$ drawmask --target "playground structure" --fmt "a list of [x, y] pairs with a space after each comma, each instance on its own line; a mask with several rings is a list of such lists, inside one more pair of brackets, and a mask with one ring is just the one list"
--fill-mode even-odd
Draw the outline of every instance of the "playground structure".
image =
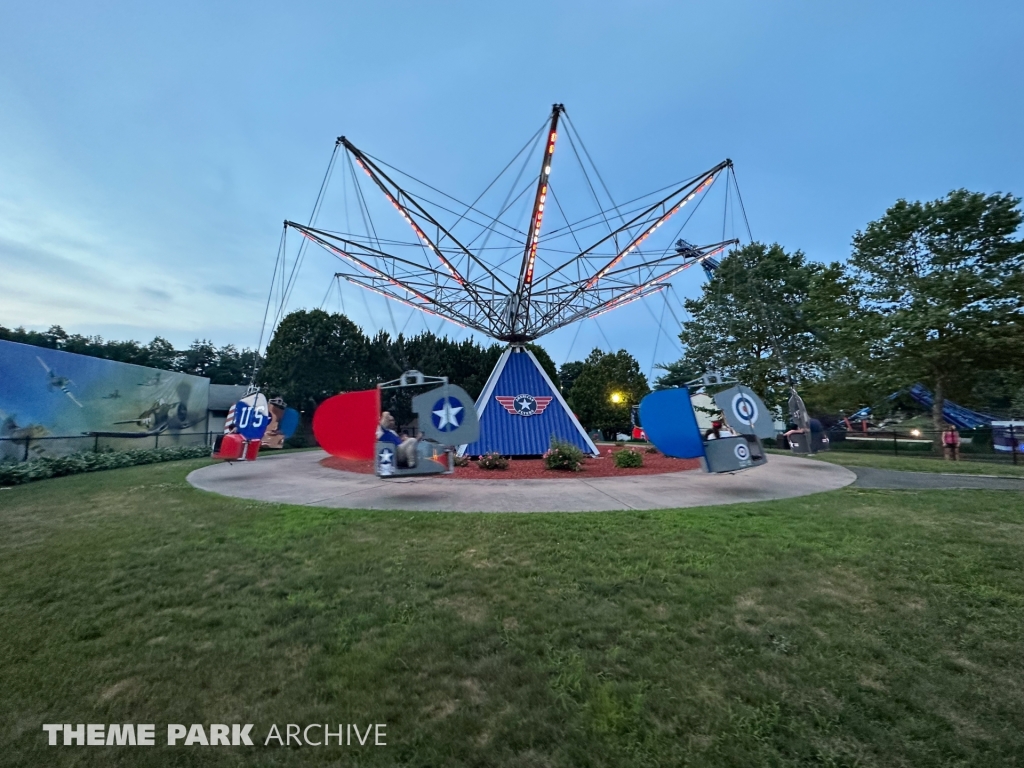
[[[596, 456], [595, 445], [525, 344], [566, 326], [592, 318], [665, 291], [672, 278], [695, 264], [704, 264], [740, 241], [722, 239], [698, 246], [680, 238], [683, 230], [718, 179], [725, 178], [726, 202], [736, 181], [732, 162], [727, 159], [694, 176], [618, 205], [613, 201], [562, 104], [555, 104], [547, 121], [473, 202], [468, 205], [358, 148], [344, 136], [338, 138], [308, 225], [285, 221], [274, 280], [280, 276], [278, 318], [291, 290], [307, 244], [312, 242], [347, 265], [335, 277], [426, 314], [478, 332], [508, 345], [475, 405], [481, 420], [480, 438], [464, 444], [461, 453], [474, 456], [494, 451], [510, 456], [539, 455], [555, 437]], [[551, 182], [560, 134], [570, 146], [580, 175], [576, 189], [592, 195], [599, 210], [571, 221]], [[347, 218], [344, 232], [316, 225], [339, 157], [343, 164], [344, 195], [357, 216]], [[382, 226], [372, 217], [374, 194], [399, 213]], [[303, 238], [289, 269], [287, 233], [296, 232]], [[688, 206], [689, 214], [668, 240], [664, 226]], [[525, 228], [514, 218], [518, 207], [531, 202]], [[540, 172], [522, 182], [527, 165], [538, 164]], [[562, 225], [544, 231], [556, 211]], [[406, 234], [393, 232], [399, 224]]]
[[[974, 411], [949, 400], [944, 400], [942, 412], [944, 420], [960, 429], [968, 430], [989, 426], [998, 418], [990, 414]], [[933, 393], [920, 383], [916, 383], [905, 389], [897, 391], [888, 396], [887, 400], [891, 401], [905, 393], [930, 412], [934, 405]], [[868, 406], [845, 418], [848, 423], [859, 422], [866, 423], [874, 408]]]

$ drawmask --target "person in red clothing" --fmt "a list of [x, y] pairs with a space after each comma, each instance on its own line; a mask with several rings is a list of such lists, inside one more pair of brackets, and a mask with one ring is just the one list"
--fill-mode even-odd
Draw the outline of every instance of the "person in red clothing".
[[961, 438], [955, 425], [949, 425], [942, 435], [942, 440], [944, 448], [944, 452], [946, 460], [959, 461], [960, 457], [960, 452]]

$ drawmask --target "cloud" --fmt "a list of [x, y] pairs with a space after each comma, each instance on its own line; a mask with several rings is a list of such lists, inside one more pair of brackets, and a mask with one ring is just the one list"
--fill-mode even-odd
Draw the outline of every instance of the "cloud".
[[208, 291], [217, 295], [233, 298], [243, 299], [248, 301], [259, 300], [263, 298], [258, 292], [250, 290], [245, 290], [233, 285], [221, 284], [215, 284], [207, 287]]

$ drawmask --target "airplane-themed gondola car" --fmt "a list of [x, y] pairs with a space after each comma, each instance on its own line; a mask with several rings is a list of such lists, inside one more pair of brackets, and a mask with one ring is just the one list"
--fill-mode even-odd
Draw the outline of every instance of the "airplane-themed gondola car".
[[716, 375], [707, 376], [688, 385], [698, 384], [706, 388], [730, 384], [734, 385], [714, 395], [714, 402], [722, 415], [708, 435], [701, 434], [690, 398], [690, 392], [687, 386], [652, 392], [640, 402], [640, 412], [648, 439], [665, 455], [680, 458], [703, 458], [707, 471], [712, 473], [735, 472], [763, 464], [767, 461], [761, 440], [775, 435], [770, 413], [754, 392], [745, 386], [724, 380]]
[[379, 477], [387, 478], [417, 475], [450, 474], [454, 472], [454, 454], [457, 446], [475, 441], [479, 436], [479, 422], [474, 402], [462, 388], [449, 383], [447, 377], [426, 376], [418, 371], [406, 371], [400, 378], [378, 385], [378, 391], [392, 390], [439, 385], [412, 398], [412, 409], [418, 420], [420, 435], [399, 435], [396, 430], [394, 420], [388, 412], [382, 413], [376, 432], [374, 451], [375, 474]]
[[[449, 383], [447, 377], [427, 376], [418, 371], [406, 371], [398, 379], [380, 384], [376, 389], [339, 394], [322, 403], [314, 416], [313, 429], [318, 442], [328, 453], [345, 459], [360, 460], [373, 459], [375, 475], [381, 479], [454, 473], [454, 455], [457, 447], [477, 440], [479, 436], [479, 420], [474, 401], [461, 387]], [[417, 416], [418, 428], [400, 433], [390, 412], [381, 411], [382, 392], [424, 387], [433, 387], [412, 397], [412, 411]]]
[[251, 393], [232, 406], [227, 415], [224, 434], [217, 436], [211, 458], [229, 461], [254, 461], [258, 455], [262, 439], [271, 421], [267, 397], [260, 393]]

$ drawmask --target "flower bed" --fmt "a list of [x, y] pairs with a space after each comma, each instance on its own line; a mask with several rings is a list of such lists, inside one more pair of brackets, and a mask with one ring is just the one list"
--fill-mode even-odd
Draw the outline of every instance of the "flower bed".
[[[549, 480], [648, 475], [700, 469], [701, 464], [698, 459], [676, 459], [667, 457], [659, 453], [643, 455], [643, 467], [631, 468], [617, 468], [611, 454], [626, 449], [613, 446], [599, 446], [602, 458], [586, 458], [580, 472], [571, 472], [547, 470], [543, 459], [510, 459], [508, 469], [497, 472], [480, 469], [475, 461], [471, 461], [467, 467], [457, 467], [454, 475], [442, 475], [436, 476], [452, 480], [475, 479], [498, 480], [521, 479], [545, 479]], [[354, 461], [332, 457], [321, 460], [323, 466], [338, 470], [368, 474], [373, 474], [373, 461]]]

